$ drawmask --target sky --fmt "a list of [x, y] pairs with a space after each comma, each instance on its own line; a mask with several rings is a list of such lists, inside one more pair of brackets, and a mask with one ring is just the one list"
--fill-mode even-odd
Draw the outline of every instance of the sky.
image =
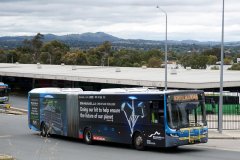
[[[168, 40], [187, 40], [210, 41], [221, 41], [222, 11], [222, 0], [0, 0], [0, 36], [30, 35], [34, 35], [39, 32], [43, 34], [51, 33], [56, 35], [77, 34], [88, 32], [104, 32], [120, 38], [129, 39], [165, 40], [165, 15], [160, 9], [155, 6], [158, 6], [167, 13], [168, 19]], [[240, 0], [225, 0], [225, 41], [240, 41]]]

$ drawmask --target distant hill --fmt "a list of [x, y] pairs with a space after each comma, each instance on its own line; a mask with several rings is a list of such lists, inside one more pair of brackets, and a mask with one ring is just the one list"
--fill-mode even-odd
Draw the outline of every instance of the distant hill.
[[[111, 35], [107, 34], [103, 32], [98, 32], [94, 33], [86, 32], [88, 33], [78, 34], [71, 34], [67, 35], [59, 36], [52, 34], [45, 34], [44, 37], [44, 41], [59, 40], [65, 41], [66, 40], [75, 40], [79, 41], [96, 42], [100, 42], [109, 41], [111, 42], [120, 40], [120, 38], [115, 37]], [[22, 41], [26, 39], [31, 39], [34, 37], [32, 36], [7, 36], [3, 37], [0, 37], [0, 41]]]
[[111, 42], [120, 40], [120, 38], [115, 37], [111, 35], [107, 34], [103, 32], [98, 32], [94, 33], [86, 32], [88, 33], [79, 34], [75, 34], [64, 36], [61, 37], [64, 38], [68, 38], [72, 39], [76, 38], [75, 39], [80, 41], [95, 42], [100, 42], [109, 41]]
[[[54, 40], [57, 40], [67, 44], [68, 45], [73, 48], [89, 49], [90, 48], [95, 47], [99, 45], [105, 41], [110, 41], [115, 49], [127, 48], [132, 49], [139, 49], [148, 50], [153, 48], [157, 48], [164, 49], [165, 41], [144, 40], [142, 39], [125, 39], [119, 38], [109, 34], [103, 32], [99, 32], [93, 33], [88, 32], [86, 33], [78, 34], [60, 35], [62, 36], [51, 34], [44, 34], [44, 41], [46, 42]], [[219, 46], [221, 42], [206, 41], [208, 42], [202, 42], [194, 40], [181, 40], [183, 41], [168, 40], [169, 49], [177, 52], [184, 53], [190, 51], [199, 52], [205, 49], [208, 49], [215, 46]], [[26, 39], [32, 39], [34, 36], [5, 36], [0, 38], [0, 48], [11, 49], [15, 48], [22, 45], [22, 42]], [[240, 50], [240, 42], [227, 42], [224, 46], [233, 47], [235, 51]]]

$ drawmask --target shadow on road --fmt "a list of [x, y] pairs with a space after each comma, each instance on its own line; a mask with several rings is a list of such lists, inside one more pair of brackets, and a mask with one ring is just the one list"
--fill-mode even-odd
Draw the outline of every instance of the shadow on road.
[[[173, 148], [159, 148], [147, 147], [145, 150], [145, 151], [150, 152], [160, 153], [169, 154], [180, 154], [189, 153], [200, 152], [204, 152], [204, 149], [198, 148], [189, 148], [191, 147], [184, 148], [184, 146], [179, 146], [181, 147]], [[138, 152], [138, 151], [134, 149], [131, 145], [127, 144], [122, 144], [110, 142], [106, 142], [94, 141], [93, 145], [96, 146], [108, 148], [115, 148], [115, 149], [119, 148], [129, 150], [133, 150]], [[56, 135], [52, 135], [48, 137], [47, 138], [54, 139], [58, 141], [67, 141], [75, 144], [77, 143], [85, 145], [87, 145], [88, 144], [84, 144], [83, 140], [69, 137], [62, 136]], [[31, 135], [33, 135], [39, 137], [41, 137], [40, 135], [39, 133], [35, 133]], [[46, 139], [46, 137], [42, 137], [43, 138]], [[88, 146], [90, 146], [89, 144]], [[141, 152], [140, 150], [139, 152]]]

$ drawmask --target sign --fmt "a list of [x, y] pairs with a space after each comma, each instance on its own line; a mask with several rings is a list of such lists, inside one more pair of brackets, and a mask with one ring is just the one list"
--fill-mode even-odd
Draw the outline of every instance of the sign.
[[196, 94], [188, 94], [186, 95], [177, 95], [173, 96], [173, 100], [176, 101], [197, 101], [198, 99], [198, 95]]
[[39, 99], [37, 98], [31, 98], [30, 101], [30, 122], [34, 127], [39, 128], [40, 128], [40, 118], [39, 120], [40, 116], [39, 103]]

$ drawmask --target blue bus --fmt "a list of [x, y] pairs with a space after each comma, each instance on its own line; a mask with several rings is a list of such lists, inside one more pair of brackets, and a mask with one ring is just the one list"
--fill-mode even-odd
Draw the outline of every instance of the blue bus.
[[30, 129], [41, 132], [42, 137], [53, 134], [82, 139], [88, 144], [92, 144], [96, 141], [116, 142], [117, 143], [132, 144], [136, 149], [141, 150], [148, 146], [155, 147], [174, 147], [191, 144], [204, 143], [208, 142], [208, 131], [206, 119], [206, 112], [205, 107], [204, 92], [195, 90], [183, 91], [161, 91], [156, 89], [140, 88], [123, 88], [103, 89], [100, 91], [84, 91], [79, 88], [37, 88], [29, 91], [28, 104], [28, 121]]
[[9, 101], [9, 89], [8, 85], [3, 83], [4, 82], [0, 82], [0, 103], [3, 104], [7, 104]]

